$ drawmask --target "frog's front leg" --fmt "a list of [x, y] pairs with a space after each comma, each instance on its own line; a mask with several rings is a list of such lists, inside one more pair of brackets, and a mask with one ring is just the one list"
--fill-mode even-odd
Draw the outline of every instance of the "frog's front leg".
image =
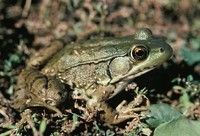
[[[89, 109], [97, 110], [100, 111], [102, 119], [109, 124], [118, 124], [128, 119], [134, 118], [138, 118], [139, 117], [137, 113], [136, 115], [135, 112], [136, 110], [138, 113], [138, 108], [136, 108], [132, 105], [134, 104], [128, 104], [124, 103], [124, 101], [117, 106], [116, 109], [114, 109], [107, 104], [106, 101], [113, 97], [113, 96], [117, 94], [117, 92], [123, 88], [127, 84], [125, 83], [123, 87], [121, 86], [110, 85], [106, 86], [99, 86], [99, 88], [92, 94], [92, 98], [91, 99], [87, 101], [87, 107], [89, 107]], [[143, 106], [141, 110], [140, 108], [139, 111], [143, 111], [144, 109], [146, 110]]]
[[62, 115], [62, 113], [55, 107], [57, 106], [65, 99], [67, 95], [67, 91], [65, 91], [65, 86], [59, 80], [54, 77], [47, 77], [39, 72], [38, 70], [30, 69], [25, 69], [20, 75], [19, 77], [18, 84], [17, 84], [19, 89], [18, 90], [15, 94], [15, 97], [13, 103], [13, 107], [17, 110], [22, 111], [26, 108], [36, 106], [40, 106], [45, 107], [56, 112], [60, 115]]

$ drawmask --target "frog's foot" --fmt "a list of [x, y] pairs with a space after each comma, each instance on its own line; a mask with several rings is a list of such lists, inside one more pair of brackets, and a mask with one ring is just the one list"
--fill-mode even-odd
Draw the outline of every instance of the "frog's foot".
[[117, 124], [124, 121], [128, 119], [135, 118], [139, 118], [144, 115], [140, 113], [143, 111], [147, 111], [148, 110], [147, 106], [142, 106], [134, 107], [136, 106], [132, 103], [127, 104], [127, 103], [125, 100], [123, 101], [116, 107], [116, 111], [117, 113], [113, 122], [113, 124]]
[[120, 103], [116, 108], [116, 110], [113, 109], [106, 104], [108, 103], [101, 103], [100, 108], [103, 112], [102, 117], [108, 124], [118, 124], [129, 119], [138, 119], [143, 116], [142, 111], [147, 111], [148, 102], [143, 105], [143, 101], [137, 101], [137, 98], [135, 98], [135, 100], [133, 102], [129, 103], [128, 104], [125, 100]]
[[140, 106], [136, 107], [134, 103], [131, 103], [127, 104], [127, 103], [125, 100], [123, 101], [116, 107], [116, 111], [119, 113], [128, 113], [135, 112], [146, 111], [147, 110], [147, 106]]
[[125, 100], [120, 103], [116, 108], [117, 115], [115, 117], [114, 123], [119, 123], [128, 119], [135, 118], [139, 118], [144, 115], [140, 113], [143, 111], [147, 111], [149, 109], [147, 108], [150, 104], [150, 103], [148, 99], [145, 95], [141, 94], [138, 94], [140, 95], [136, 95], [138, 96], [133, 99], [135, 100], [130, 103], [127, 103]]
[[101, 104], [101, 108], [103, 112], [103, 114], [101, 114], [101, 117], [106, 123], [111, 124], [118, 124], [129, 119], [136, 118], [138, 118], [142, 115], [135, 113], [128, 108], [127, 107], [123, 107], [123, 110], [121, 111], [117, 111], [108, 106], [105, 102], [102, 106]]

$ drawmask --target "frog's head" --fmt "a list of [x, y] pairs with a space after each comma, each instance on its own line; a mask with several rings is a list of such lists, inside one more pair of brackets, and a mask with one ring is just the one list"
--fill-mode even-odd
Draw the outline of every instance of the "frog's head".
[[129, 80], [142, 74], [147, 72], [160, 65], [170, 58], [172, 55], [173, 51], [171, 47], [171, 46], [161, 39], [153, 37], [152, 33], [149, 29], [143, 28], [136, 32], [135, 36], [134, 34], [134, 39], [130, 46], [129, 50], [127, 52], [126, 56], [123, 56], [113, 59], [110, 64], [110, 68], [111, 78], [112, 78], [111, 83], [113, 83], [117, 82], [121, 80]]

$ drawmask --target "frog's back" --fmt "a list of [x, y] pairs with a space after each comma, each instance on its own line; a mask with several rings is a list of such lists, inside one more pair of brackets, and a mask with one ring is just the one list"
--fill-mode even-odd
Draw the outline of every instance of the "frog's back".
[[[130, 48], [134, 41], [134, 40], [133, 36], [125, 36], [127, 37], [114, 38], [94, 39], [86, 42], [73, 44], [72, 45], [68, 45], [54, 56], [47, 64], [43, 69], [43, 71], [53, 71], [57, 72], [59, 71], [61, 72], [73, 67], [83, 64], [92, 63], [97, 63], [101, 61], [105, 61], [113, 58], [117, 56], [123, 56], [127, 54], [127, 52]], [[126, 45], [131, 45], [129, 46]]]

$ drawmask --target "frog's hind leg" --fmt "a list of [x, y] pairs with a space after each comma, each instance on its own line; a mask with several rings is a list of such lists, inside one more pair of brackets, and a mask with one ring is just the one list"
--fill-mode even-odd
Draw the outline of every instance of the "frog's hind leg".
[[52, 110], [59, 114], [61, 117], [62, 115], [61, 111], [56, 108], [65, 98], [67, 96], [67, 92], [65, 92], [65, 88], [64, 84], [54, 77], [47, 77], [39, 72], [38, 70], [30, 69], [26, 69], [20, 74], [19, 79], [17, 84], [19, 89], [22, 92], [16, 92], [15, 95], [16, 96], [13, 102], [13, 108], [21, 112], [22, 111], [26, 108], [30, 107], [34, 107], [38, 106], [47, 108], [48, 109]]
[[[50, 58], [53, 58], [51, 57], [55, 55], [53, 54], [55, 54], [60, 50], [63, 48], [63, 43], [59, 41], [55, 40], [57, 41], [53, 41], [49, 46], [42, 49], [34, 56], [29, 60], [27, 66], [28, 68], [39, 69], [39, 67], [44, 65]], [[47, 53], [44, 53], [45, 52]]]
[[55, 112], [61, 117], [63, 117], [63, 115], [61, 111], [57, 108], [56, 107], [42, 102], [38, 100], [34, 100], [36, 101], [31, 101], [26, 104], [27, 109], [29, 107], [44, 107]]
[[[12, 107], [17, 110], [21, 112], [27, 108], [32, 107], [44, 107], [55, 112], [61, 117], [63, 116], [62, 112], [57, 108], [56, 107], [45, 103], [40, 101], [41, 100], [37, 100], [37, 98], [32, 96], [31, 98], [29, 97], [25, 98], [25, 95], [22, 99], [22, 97], [19, 97], [15, 96], [15, 100], [12, 103]], [[34, 101], [31, 100], [34, 99]]]
[[18, 78], [17, 85], [14, 90], [15, 90], [13, 99], [11, 104], [11, 108], [12, 107], [17, 110], [21, 112], [26, 108], [26, 104], [28, 100], [28, 98], [26, 94], [27, 94], [25, 87], [25, 82], [23, 72], [18, 76]]
[[[28, 99], [24, 98], [26, 97], [22, 95], [22, 97], [18, 95], [15, 94], [14, 96], [14, 100], [12, 101], [11, 106], [12, 107], [18, 111], [22, 112], [26, 107], [26, 104]], [[18, 91], [19, 94], [22, 94], [24, 92], [21, 93]]]

